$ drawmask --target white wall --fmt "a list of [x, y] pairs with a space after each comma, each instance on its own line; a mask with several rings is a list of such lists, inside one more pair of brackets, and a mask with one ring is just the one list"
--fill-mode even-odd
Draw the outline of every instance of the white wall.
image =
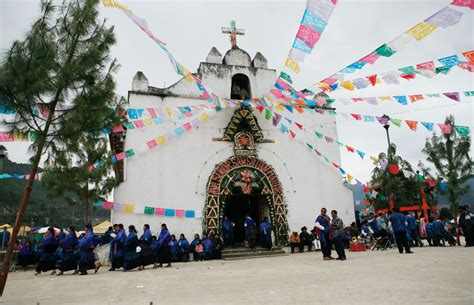
[[[224, 130], [233, 114], [234, 109], [225, 109], [207, 122], [201, 124], [199, 128], [157, 148], [149, 150], [125, 161], [125, 180], [114, 192], [115, 202], [124, 203], [133, 203], [136, 207], [136, 214], [126, 214], [114, 211], [112, 221], [126, 224], [133, 224], [139, 228], [145, 223], [149, 223], [156, 234], [161, 223], [165, 222], [173, 233], [185, 233], [188, 238], [202, 230], [202, 218], [194, 219], [143, 215], [143, 206], [193, 210], [202, 211], [206, 200], [206, 186], [209, 176], [216, 165], [233, 155], [233, 143], [227, 142], [211, 141], [215, 137], [222, 137]], [[328, 210], [337, 209], [345, 224], [350, 224], [354, 219], [352, 192], [343, 185], [339, 171], [322, 160], [299, 141], [310, 143], [333, 162], [340, 164], [339, 147], [334, 144], [327, 144], [324, 139], [318, 140], [314, 134], [314, 129], [337, 140], [337, 131], [333, 116], [307, 113], [301, 114], [293, 114], [281, 110], [281, 114], [303, 124], [308, 131], [308, 135], [293, 127], [297, 134], [297, 139], [292, 139], [288, 134], [283, 134], [261, 115], [257, 110], [255, 114], [266, 138], [276, 141], [259, 145], [258, 156], [274, 168], [282, 184], [288, 208], [288, 221], [290, 230], [299, 230], [301, 226], [313, 227], [315, 219], [324, 205]], [[269, 91], [275, 80], [275, 70], [235, 66], [230, 66], [201, 63], [200, 70], [204, 84], [213, 90], [220, 97], [230, 97], [231, 77], [237, 73], [243, 73], [250, 77], [252, 96], [261, 96]], [[197, 98], [160, 97], [152, 95], [129, 92], [129, 105], [134, 108], [169, 107], [201, 104], [206, 102]], [[146, 142], [177, 127], [172, 122], [127, 131], [126, 149], [133, 148], [146, 147]], [[181, 81], [169, 88], [177, 94], [195, 97], [198, 93], [194, 85]], [[177, 121], [181, 124], [186, 121]]]

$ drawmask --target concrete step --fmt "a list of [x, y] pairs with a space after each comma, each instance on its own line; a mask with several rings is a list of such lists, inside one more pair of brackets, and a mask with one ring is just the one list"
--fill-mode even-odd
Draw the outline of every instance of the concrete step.
[[258, 251], [247, 253], [236, 253], [224, 255], [222, 255], [222, 259], [227, 260], [234, 260], [243, 259], [256, 258], [271, 257], [282, 256], [286, 256], [289, 254], [282, 250], [279, 251]]
[[[222, 254], [239, 253], [249, 253], [253, 252], [253, 250], [249, 248], [241, 247], [238, 247], [234, 248], [227, 248], [222, 251]], [[257, 246], [256, 251], [269, 251], [268, 249], [260, 247], [258, 247]], [[280, 247], [273, 247], [273, 251], [278, 251], [283, 249]]]
[[244, 252], [224, 253], [222, 254], [222, 258], [225, 260], [246, 259], [251, 258], [265, 257], [278, 256], [284, 256], [288, 255], [285, 251], [280, 249], [281, 250], [277, 250], [269, 251], [270, 250]]

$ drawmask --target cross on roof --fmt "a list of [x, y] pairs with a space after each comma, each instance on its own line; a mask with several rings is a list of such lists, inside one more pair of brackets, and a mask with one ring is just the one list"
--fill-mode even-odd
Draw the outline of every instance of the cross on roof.
[[240, 29], [236, 28], [236, 23], [233, 19], [230, 23], [230, 27], [222, 27], [222, 33], [226, 34], [230, 34], [230, 37], [232, 48], [237, 47], [236, 36], [237, 35], [245, 35], [245, 31], [242, 29]]

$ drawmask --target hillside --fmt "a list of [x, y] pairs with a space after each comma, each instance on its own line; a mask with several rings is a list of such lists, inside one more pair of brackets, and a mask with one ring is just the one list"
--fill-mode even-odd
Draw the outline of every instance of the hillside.
[[[41, 226], [52, 225], [58, 227], [64, 228], [70, 225], [74, 225], [79, 228], [83, 227], [84, 219], [84, 214], [83, 207], [69, 205], [59, 198], [48, 198], [45, 191], [42, 186], [40, 181], [36, 181], [33, 187], [24, 223], [29, 226]], [[11, 225], [15, 222], [17, 212], [26, 184], [26, 180], [12, 179], [0, 179], [0, 224], [7, 223]], [[21, 164], [13, 162], [8, 159], [5, 159], [2, 173], [7, 173], [11, 174], [15, 173], [23, 175], [30, 173], [30, 166], [27, 164]], [[110, 212], [101, 208], [95, 208], [90, 213], [90, 219], [93, 224], [97, 223], [105, 219], [110, 219]]]

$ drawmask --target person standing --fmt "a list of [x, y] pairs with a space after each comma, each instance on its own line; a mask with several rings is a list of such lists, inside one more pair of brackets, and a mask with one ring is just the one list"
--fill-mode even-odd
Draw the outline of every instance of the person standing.
[[99, 239], [94, 236], [92, 225], [88, 224], [86, 227], [86, 232], [84, 236], [79, 240], [78, 248], [79, 256], [79, 275], [87, 275], [87, 270], [94, 269], [96, 274], [100, 267], [99, 261], [96, 263], [95, 255], [94, 250], [99, 243]]
[[414, 212], [409, 212], [406, 217], [407, 221], [407, 226], [412, 238], [413, 246], [418, 247], [422, 247], [423, 245], [419, 235], [419, 226], [416, 221], [416, 219], [414, 215]]
[[163, 264], [166, 263], [166, 267], [171, 267], [171, 255], [170, 246], [171, 236], [166, 224], [163, 223], [161, 226], [161, 231], [157, 241], [158, 255], [158, 259], [159, 265], [155, 266], [156, 267], [163, 267]]
[[7, 226], [5, 226], [4, 225], [3, 230], [0, 236], [0, 241], [1, 249], [2, 251], [6, 249], [8, 245], [8, 243], [10, 239], [10, 233]]
[[248, 215], [247, 216], [246, 214], [244, 223], [245, 231], [245, 237], [248, 243], [250, 248], [254, 248], [251, 246], [251, 242], [250, 238], [254, 236], [250, 236], [253, 235], [254, 228], [256, 225], [255, 221]]
[[155, 260], [152, 249], [152, 235], [151, 233], [149, 224], [145, 224], [143, 228], [143, 233], [141, 237], [140, 238], [139, 243], [141, 248], [140, 255], [140, 261], [141, 265], [139, 269], [143, 270], [145, 266], [149, 265], [154, 264]]
[[337, 211], [332, 209], [331, 214], [332, 218], [331, 221], [332, 234], [331, 232], [333, 242], [338, 255], [339, 256], [335, 259], [343, 261], [346, 260], [344, 245], [345, 234], [344, 231], [344, 225], [342, 219], [340, 219], [337, 215]]
[[67, 228], [68, 233], [63, 239], [59, 241], [59, 246], [61, 249], [61, 257], [58, 261], [56, 267], [59, 271], [57, 274], [58, 276], [63, 275], [64, 272], [68, 271], [73, 270], [77, 273], [77, 263], [75, 253], [76, 247], [78, 242], [74, 226], [71, 226]]
[[35, 275], [39, 275], [42, 272], [53, 270], [53, 275], [55, 272], [56, 263], [57, 259], [56, 252], [58, 245], [54, 229], [53, 227], [49, 227], [46, 234], [42, 240], [41, 247], [41, 257], [36, 267], [36, 271]]
[[180, 239], [179, 237], [178, 245], [180, 250], [180, 254], [179, 259], [181, 262], [188, 262], [189, 260], [190, 245], [184, 234], [180, 234]]
[[123, 267], [124, 259], [124, 244], [126, 236], [126, 234], [122, 224], [115, 224], [114, 227], [116, 234], [115, 238], [111, 240], [111, 257], [112, 265], [110, 270], [108, 271], [115, 271], [115, 270]]
[[259, 227], [262, 247], [266, 248], [269, 250], [273, 249], [272, 248], [272, 244], [271, 233], [273, 229], [272, 225], [269, 221], [268, 217], [265, 216], [262, 222]]
[[228, 246], [232, 247], [234, 244], [234, 230], [235, 224], [231, 221], [229, 220], [227, 216], [224, 216], [223, 226], [222, 227], [224, 240], [224, 244], [227, 248]]
[[463, 205], [465, 206], [461, 206], [460, 211], [459, 221], [459, 225], [462, 230], [465, 240], [465, 246], [468, 247], [473, 246], [474, 242], [473, 243], [472, 228], [472, 224], [469, 206], [467, 205]]
[[128, 271], [141, 266], [141, 263], [139, 253], [136, 251], [139, 244], [137, 233], [134, 225], [129, 225], [128, 230], [129, 228], [129, 233], [125, 240], [124, 245], [125, 250], [124, 261], [124, 271]]
[[196, 251], [196, 247], [201, 241], [199, 234], [195, 234], [194, 237], [193, 241], [191, 243], [191, 250], [193, 254], [193, 259], [194, 261], [198, 261], [199, 257], [197, 252]]
[[321, 213], [316, 219], [316, 224], [315, 225], [319, 231], [319, 234], [321, 245], [323, 257], [324, 260], [330, 260], [334, 258], [332, 257], [331, 256], [331, 242], [329, 238], [329, 230], [330, 220], [328, 216], [326, 215], [327, 211], [324, 207], [321, 209]]
[[400, 213], [400, 209], [394, 206], [392, 216], [391, 214], [390, 219], [398, 248], [400, 254], [402, 254], [405, 248], [405, 253], [410, 254], [408, 253], [413, 253], [410, 249], [408, 242], [407, 233], [406, 217]]

